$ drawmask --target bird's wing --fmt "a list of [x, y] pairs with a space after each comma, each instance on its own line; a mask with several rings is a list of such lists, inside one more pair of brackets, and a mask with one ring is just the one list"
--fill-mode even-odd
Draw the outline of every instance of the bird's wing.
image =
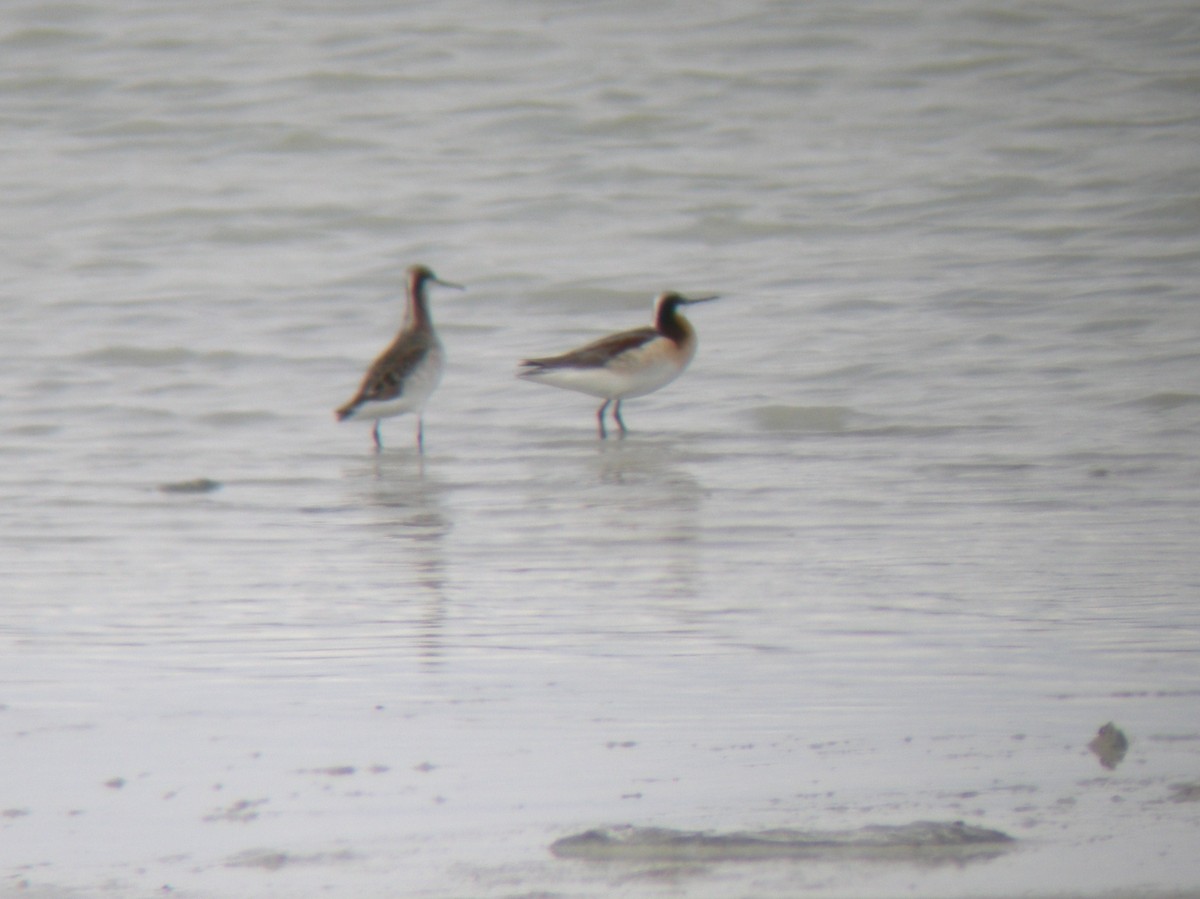
[[519, 364], [534, 371], [562, 368], [596, 368], [604, 366], [614, 358], [644, 345], [659, 336], [655, 328], [645, 327], [606, 336], [579, 348], [557, 356], [526, 359]]
[[429, 340], [416, 339], [411, 335], [404, 335], [376, 359], [369, 368], [355, 397], [338, 411], [343, 416], [365, 402], [384, 402], [396, 399], [403, 395], [406, 375], [414, 369], [431, 348]]

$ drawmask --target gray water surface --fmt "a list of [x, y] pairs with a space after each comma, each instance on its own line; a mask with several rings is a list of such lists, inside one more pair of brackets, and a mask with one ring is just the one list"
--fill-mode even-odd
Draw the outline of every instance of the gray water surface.
[[[1200, 890], [1200, 545], [1200, 155], [1200, 32], [1189, 3], [755, 3], [686, 5], [507, 3], [143, 3], [10, 3], [0, 25], [0, 695], [0, 895], [177, 896], [949, 896], [1149, 894]], [[960, 820], [1015, 838], [1006, 852], [941, 866], [920, 859], [595, 860], [554, 857], [555, 841], [600, 828], [706, 833], [853, 832]], [[653, 295], [666, 288], [723, 298], [690, 311], [701, 345], [690, 371], [662, 392], [625, 404], [626, 440], [597, 441], [592, 399], [516, 381], [515, 361], [649, 322]], [[425, 456], [415, 454], [412, 418], [384, 422], [385, 452], [372, 454], [369, 428], [332, 419], [399, 322], [403, 269], [418, 260], [469, 290], [433, 298], [450, 365], [425, 417]], [[1087, 745], [1107, 721], [1129, 736], [1126, 756], [1107, 768]]]

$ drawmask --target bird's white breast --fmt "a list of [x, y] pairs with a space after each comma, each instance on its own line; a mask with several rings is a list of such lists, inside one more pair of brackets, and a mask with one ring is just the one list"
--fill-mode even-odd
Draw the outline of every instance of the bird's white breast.
[[669, 383], [681, 374], [694, 355], [696, 345], [694, 339], [683, 346], [661, 337], [634, 349], [620, 354], [603, 366], [581, 367], [555, 367], [523, 374], [526, 379], [607, 399], [639, 397], [653, 392]]

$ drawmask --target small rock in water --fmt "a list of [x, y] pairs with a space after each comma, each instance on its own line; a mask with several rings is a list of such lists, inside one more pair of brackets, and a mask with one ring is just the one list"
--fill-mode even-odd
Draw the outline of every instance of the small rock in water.
[[1126, 736], [1113, 722], [1109, 722], [1100, 728], [1095, 738], [1088, 744], [1088, 748], [1097, 756], [1103, 767], [1111, 770], [1116, 768], [1124, 758], [1129, 746], [1129, 742]]
[[158, 490], [165, 493], [193, 494], [213, 492], [221, 488], [221, 483], [207, 478], [198, 478], [190, 480], [159, 484]]
[[957, 822], [920, 821], [905, 825], [869, 825], [856, 830], [838, 831], [816, 831], [779, 828], [757, 831], [715, 832], [683, 831], [666, 828], [625, 826], [594, 829], [557, 840], [549, 849], [559, 858], [581, 858], [634, 861], [657, 860], [738, 860], [772, 858], [850, 858], [935, 863], [941, 861], [964, 862], [973, 858], [987, 858], [1004, 851], [1014, 838], [1002, 832]]

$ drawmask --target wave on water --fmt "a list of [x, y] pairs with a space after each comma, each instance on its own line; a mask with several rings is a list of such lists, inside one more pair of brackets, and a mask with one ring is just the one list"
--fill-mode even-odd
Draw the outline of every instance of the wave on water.
[[799, 406], [774, 404], [759, 407], [749, 410], [755, 424], [761, 430], [772, 432], [841, 432], [846, 430], [854, 413], [852, 409], [839, 406]]
[[1129, 405], [1143, 408], [1158, 412], [1169, 411], [1183, 407], [1200, 405], [1200, 394], [1181, 392], [1159, 392], [1130, 401]]
[[155, 346], [111, 345], [84, 352], [77, 357], [80, 361], [91, 364], [152, 368], [173, 366], [199, 361], [214, 362], [226, 367], [241, 360], [240, 354], [230, 351], [200, 352], [181, 346]]

